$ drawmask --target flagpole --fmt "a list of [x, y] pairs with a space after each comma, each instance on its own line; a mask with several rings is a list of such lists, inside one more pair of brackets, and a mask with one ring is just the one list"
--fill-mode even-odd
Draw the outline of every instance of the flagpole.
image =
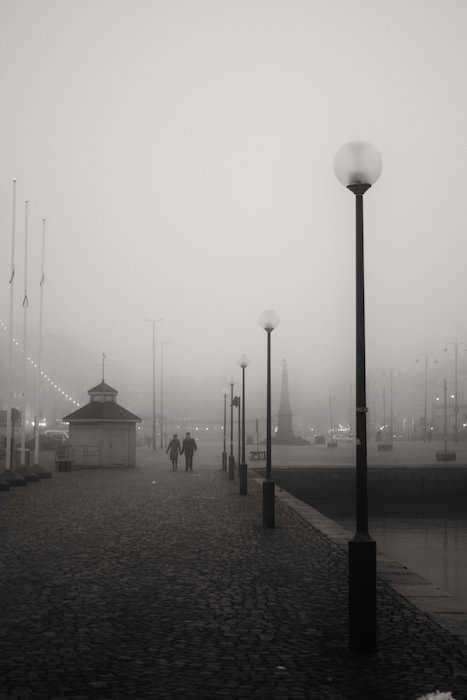
[[45, 229], [46, 219], [42, 219], [42, 243], [41, 266], [40, 291], [39, 320], [38, 358], [36, 382], [36, 406], [35, 429], [34, 458], [34, 467], [39, 467], [39, 446], [40, 442], [39, 419], [41, 404], [41, 386], [42, 364], [42, 331], [43, 307], [44, 269], [45, 247]]
[[7, 394], [7, 413], [6, 436], [6, 456], [5, 467], [6, 471], [11, 471], [11, 465], [12, 437], [11, 433], [12, 389], [12, 349], [13, 343], [14, 293], [15, 259], [15, 234], [16, 212], [16, 179], [13, 179], [12, 231], [11, 240], [11, 260], [10, 289], [9, 322], [8, 326], [9, 334], [8, 357]]
[[28, 305], [27, 288], [27, 279], [28, 239], [28, 208], [29, 202], [25, 201], [25, 227], [24, 250], [24, 286], [23, 309], [23, 360], [22, 383], [22, 398], [21, 409], [22, 413], [21, 420], [21, 450], [20, 463], [22, 468], [26, 467], [25, 460], [25, 443], [26, 421], [26, 405], [25, 401], [26, 387], [26, 365], [27, 327], [27, 309]]

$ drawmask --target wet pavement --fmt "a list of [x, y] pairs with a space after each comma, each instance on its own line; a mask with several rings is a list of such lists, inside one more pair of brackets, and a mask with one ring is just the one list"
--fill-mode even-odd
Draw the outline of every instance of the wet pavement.
[[174, 473], [166, 456], [140, 448], [137, 468], [54, 472], [53, 477], [0, 493], [1, 562], [0, 698], [71, 700], [175, 698], [325, 698], [335, 700], [413, 700], [434, 690], [451, 691], [455, 700], [467, 698], [467, 646], [388, 584], [388, 575], [378, 580], [378, 650], [375, 654], [349, 653], [347, 646], [347, 557], [340, 543], [297, 509], [295, 499], [277, 495], [275, 529], [262, 528], [261, 485], [250, 470], [248, 496], [240, 496], [238, 480], [229, 481], [219, 464], [204, 459], [202, 448], [196, 453], [193, 473], [184, 471], [182, 462]]

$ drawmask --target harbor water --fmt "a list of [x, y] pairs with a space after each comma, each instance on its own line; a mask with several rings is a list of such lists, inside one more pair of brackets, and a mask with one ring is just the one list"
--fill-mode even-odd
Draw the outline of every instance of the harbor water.
[[[436, 486], [432, 487], [434, 492], [425, 497], [420, 493], [414, 495], [412, 482], [400, 483], [401, 498], [371, 500], [371, 488], [369, 500], [369, 530], [379, 549], [460, 601], [467, 607], [467, 505], [462, 493], [457, 498], [456, 487], [452, 485], [449, 495], [443, 494], [443, 489], [454, 474], [464, 490], [467, 478], [467, 444], [461, 442], [456, 448], [457, 458], [447, 466], [440, 465], [436, 458], [436, 451], [441, 447], [435, 443], [414, 443], [396, 442], [391, 452], [379, 452], [375, 443], [368, 445], [368, 471], [370, 479], [375, 470], [387, 470], [388, 484], [392, 473], [397, 471], [400, 475], [405, 468], [412, 473], [436, 471], [439, 479], [440, 497], [436, 495]], [[317, 498], [316, 489], [307, 485], [307, 472], [329, 471], [331, 488], [336, 483], [330, 479], [348, 471], [346, 475], [350, 488], [354, 489], [355, 444], [343, 442], [332, 450], [323, 445], [313, 445], [302, 447], [272, 446], [273, 479], [278, 485], [311, 505], [346, 528], [351, 537], [355, 530], [355, 504], [348, 498]], [[413, 490], [410, 496], [406, 492], [409, 488]]]

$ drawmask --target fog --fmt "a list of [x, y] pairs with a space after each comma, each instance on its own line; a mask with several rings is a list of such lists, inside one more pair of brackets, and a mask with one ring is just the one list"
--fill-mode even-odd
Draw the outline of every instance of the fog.
[[[156, 342], [163, 342], [165, 411], [172, 416], [222, 417], [222, 390], [234, 374], [236, 394], [240, 391], [238, 357], [246, 352], [252, 360], [246, 371], [249, 418], [265, 415], [266, 334], [257, 321], [263, 309], [275, 309], [281, 322], [272, 335], [273, 412], [277, 411], [283, 357], [287, 361], [292, 410], [306, 425], [326, 421], [330, 394], [348, 417], [355, 367], [355, 201], [333, 174], [333, 157], [344, 142], [361, 139], [373, 143], [383, 156], [383, 175], [364, 197], [367, 355], [370, 401], [379, 402], [390, 368], [397, 372], [397, 396], [423, 393], [424, 369], [416, 357], [425, 352], [439, 359], [435, 375], [430, 374], [430, 397], [438, 394], [441, 378], [453, 379], [453, 347], [443, 353], [446, 342], [467, 341], [466, 317], [467, 203], [464, 180], [467, 143], [466, 41], [467, 6], [463, 0], [433, 1], [253, 0], [3, 0], [0, 7], [0, 155], [0, 220], [2, 235], [0, 317], [8, 324], [13, 179], [17, 178], [15, 309], [15, 333], [21, 335], [24, 286], [24, 201], [29, 201], [28, 352], [35, 355], [38, 332], [42, 219], [46, 219], [43, 331], [43, 366], [78, 403], [87, 401], [86, 391], [102, 379], [102, 353], [106, 354], [104, 379], [120, 392], [118, 401], [143, 417], [152, 409], [152, 326], [145, 319], [164, 319], [156, 324]], [[467, 357], [459, 355], [459, 382], [464, 392]], [[159, 393], [161, 345], [156, 346], [157, 389]], [[64, 402], [55, 408], [63, 416], [73, 407]], [[8, 334], [1, 328], [2, 358]]]

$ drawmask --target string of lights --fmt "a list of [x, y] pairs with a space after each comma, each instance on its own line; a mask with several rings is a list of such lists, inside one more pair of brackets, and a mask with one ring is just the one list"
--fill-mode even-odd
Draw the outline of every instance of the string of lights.
[[[79, 408], [80, 404], [74, 398], [58, 385], [56, 381], [47, 373], [41, 369], [40, 375], [42, 380], [49, 384], [51, 388], [55, 390], [63, 398]], [[37, 369], [38, 366], [36, 361], [31, 356], [27, 356], [27, 360], [31, 366]], [[18, 340], [13, 337], [13, 344], [20, 353], [24, 353]], [[0, 326], [5, 333], [8, 329], [8, 328], [4, 321], [0, 318]]]

